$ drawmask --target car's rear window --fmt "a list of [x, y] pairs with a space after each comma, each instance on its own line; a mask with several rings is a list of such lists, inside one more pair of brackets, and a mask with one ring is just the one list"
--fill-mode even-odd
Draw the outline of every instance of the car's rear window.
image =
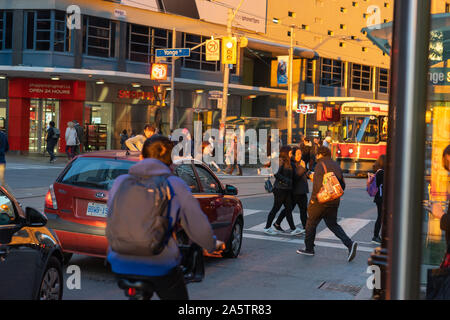
[[60, 180], [60, 183], [83, 187], [106, 190], [111, 189], [115, 179], [119, 176], [128, 173], [130, 167], [136, 163], [131, 161], [111, 159], [88, 157], [75, 159], [69, 169]]

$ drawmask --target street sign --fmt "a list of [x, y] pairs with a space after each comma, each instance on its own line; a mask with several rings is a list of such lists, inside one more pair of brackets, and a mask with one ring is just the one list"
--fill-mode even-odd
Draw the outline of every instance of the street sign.
[[223, 92], [221, 91], [216, 90], [212, 91], [209, 91], [208, 94], [208, 99], [222, 99], [223, 97]]
[[220, 41], [218, 40], [207, 40], [205, 45], [206, 51], [206, 61], [219, 61], [220, 59]]
[[297, 113], [306, 114], [311, 114], [316, 112], [316, 109], [311, 108], [311, 105], [307, 104], [300, 104], [296, 110]]
[[190, 48], [175, 48], [171, 49], [156, 49], [156, 57], [189, 57], [190, 55]]

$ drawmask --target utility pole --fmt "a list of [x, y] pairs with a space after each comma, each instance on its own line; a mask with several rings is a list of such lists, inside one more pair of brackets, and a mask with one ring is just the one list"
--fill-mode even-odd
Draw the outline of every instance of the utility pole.
[[294, 27], [293, 24], [290, 28], [290, 39], [291, 37], [289, 53], [288, 74], [288, 93], [286, 101], [287, 117], [287, 143], [290, 144], [292, 143], [292, 115], [293, 81], [293, 56], [294, 34]]
[[[170, 130], [174, 130], [174, 111], [175, 91], [175, 85], [174, 81], [175, 75], [175, 57], [172, 57], [171, 64], [171, 84], [170, 105]], [[177, 29], [173, 28], [172, 35], [172, 48], [176, 48], [176, 30]]]
[[[222, 110], [219, 134], [222, 140], [225, 136], [225, 129], [227, 113], [228, 97], [228, 90], [230, 70], [229, 65], [225, 63], [224, 68], [224, 75], [223, 82], [224, 84], [223, 89], [222, 106]], [[234, 19], [244, 0], [241, 0], [237, 7], [234, 11], [230, 8], [228, 9], [227, 30], [227, 36], [232, 38], [232, 23]], [[237, 51], [237, 46], [236, 49]]]

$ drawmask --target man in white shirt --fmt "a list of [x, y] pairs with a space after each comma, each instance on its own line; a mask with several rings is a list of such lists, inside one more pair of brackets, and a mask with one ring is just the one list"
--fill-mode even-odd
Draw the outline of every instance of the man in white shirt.
[[153, 125], [149, 124], [146, 124], [144, 128], [143, 133], [130, 138], [125, 141], [125, 145], [127, 146], [130, 151], [141, 151], [144, 143], [147, 139], [151, 137], [156, 133], [156, 129]]

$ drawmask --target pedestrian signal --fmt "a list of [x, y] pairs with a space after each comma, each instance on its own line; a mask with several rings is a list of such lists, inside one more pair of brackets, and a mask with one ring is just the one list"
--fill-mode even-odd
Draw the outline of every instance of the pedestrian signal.
[[222, 63], [225, 64], [236, 64], [237, 56], [237, 38], [235, 37], [224, 37], [222, 40]]

